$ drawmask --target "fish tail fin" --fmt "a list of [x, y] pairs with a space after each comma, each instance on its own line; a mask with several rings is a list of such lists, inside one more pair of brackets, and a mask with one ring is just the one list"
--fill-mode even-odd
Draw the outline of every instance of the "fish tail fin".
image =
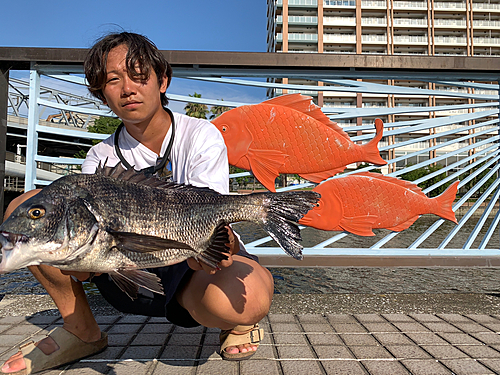
[[266, 216], [263, 220], [264, 229], [278, 244], [287, 254], [299, 260], [303, 259], [302, 252], [302, 245], [298, 244], [301, 239], [300, 230], [297, 223], [312, 208], [316, 205], [320, 197], [318, 193], [311, 191], [301, 191], [299, 192], [264, 193], [267, 199], [265, 205], [266, 211]]
[[450, 220], [456, 224], [458, 224], [454, 211], [452, 210], [452, 206], [455, 199], [458, 188], [459, 181], [457, 181], [451, 185], [440, 195], [432, 199], [437, 203], [437, 211], [434, 213], [444, 219]]
[[374, 138], [367, 143], [362, 146], [364, 150], [366, 162], [369, 162], [376, 165], [384, 165], [388, 163], [385, 160], [381, 158], [378, 147], [378, 143], [381, 139], [383, 135], [383, 131], [384, 127], [383, 123], [381, 119], [376, 119], [375, 122], [376, 133]]

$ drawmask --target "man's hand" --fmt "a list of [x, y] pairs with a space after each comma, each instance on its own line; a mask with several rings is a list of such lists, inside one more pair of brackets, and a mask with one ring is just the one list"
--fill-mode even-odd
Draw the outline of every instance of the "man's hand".
[[[228, 231], [229, 239], [229, 244], [228, 242], [229, 250], [228, 259], [222, 261], [217, 265], [221, 268], [229, 267], [233, 262], [232, 255], [237, 254], [240, 249], [239, 245], [239, 241], [230, 227], [226, 226]], [[207, 265], [202, 262], [198, 262], [194, 257], [190, 257], [187, 261], [189, 267], [194, 270], [203, 270], [209, 274], [215, 274], [218, 269], [214, 269]]]

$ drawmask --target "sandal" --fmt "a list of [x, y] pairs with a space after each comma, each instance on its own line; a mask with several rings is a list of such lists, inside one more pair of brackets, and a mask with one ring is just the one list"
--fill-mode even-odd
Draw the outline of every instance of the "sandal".
[[[101, 338], [94, 342], [88, 343], [81, 340], [78, 337], [61, 327], [57, 327], [50, 332], [48, 336], [52, 338], [60, 348], [47, 356], [43, 351], [38, 348], [33, 341], [20, 346], [19, 350], [22, 354], [26, 365], [26, 369], [11, 373], [8, 375], [25, 375], [34, 373], [68, 364], [98, 353], [102, 351], [107, 347], [108, 343], [107, 333], [101, 331]], [[3, 372], [0, 371], [1, 374], [8, 374]]]
[[258, 324], [246, 326], [239, 325], [230, 330], [222, 330], [219, 337], [221, 345], [220, 352], [221, 357], [225, 360], [236, 361], [250, 359], [257, 351], [250, 351], [243, 353], [227, 353], [225, 349], [228, 347], [241, 345], [250, 343], [258, 346], [260, 342], [264, 337], [264, 330], [259, 328]]

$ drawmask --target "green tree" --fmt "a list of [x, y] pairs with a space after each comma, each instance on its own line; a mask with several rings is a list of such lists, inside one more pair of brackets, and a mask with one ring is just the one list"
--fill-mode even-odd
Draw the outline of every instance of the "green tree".
[[[400, 176], [403, 179], [409, 181], [414, 181], [434, 172], [438, 171], [444, 167], [441, 165], [437, 164], [423, 167], [405, 173]], [[430, 179], [429, 179], [418, 184], [419, 188], [425, 189], [446, 178], [446, 174], [447, 173], [443, 172]], [[431, 191], [428, 195], [432, 197], [436, 196], [440, 194], [446, 190], [446, 188], [453, 182], [448, 182]]]
[[[207, 105], [203, 104], [194, 103], [188, 102], [184, 108], [186, 115], [197, 118], [206, 119], [207, 119], [207, 115], [209, 112]], [[190, 97], [201, 98], [201, 94], [199, 94], [195, 92], [193, 95], [189, 94]]]
[[[110, 134], [114, 133], [121, 122], [121, 120], [117, 118], [105, 117], [100, 117], [95, 120], [93, 125], [88, 126], [88, 132], [102, 134]], [[86, 158], [88, 151], [80, 150], [73, 156], [76, 158]], [[92, 140], [92, 145], [95, 145], [101, 142], [101, 140]]]
[[[216, 118], [225, 112], [230, 110], [230, 108], [225, 106], [212, 106], [210, 110], [211, 115], [210, 116], [210, 120], [212, 120]], [[219, 99], [222, 101], [223, 101], [223, 99]]]

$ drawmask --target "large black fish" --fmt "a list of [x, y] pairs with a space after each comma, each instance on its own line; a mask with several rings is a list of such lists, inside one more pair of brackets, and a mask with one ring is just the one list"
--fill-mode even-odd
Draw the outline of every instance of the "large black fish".
[[99, 167], [96, 174], [80, 174], [60, 178], [20, 205], [0, 227], [2, 250], [1, 272], [7, 272], [31, 265], [48, 264], [63, 270], [108, 273], [118, 286], [132, 297], [137, 294], [138, 285], [158, 293], [163, 293], [157, 276], [140, 269], [174, 264], [192, 257], [215, 268], [221, 260], [226, 259], [228, 236], [226, 224], [241, 221], [259, 222], [285, 252], [297, 259], [302, 259], [300, 231], [296, 223], [317, 203], [320, 195], [312, 191], [273, 193], [257, 193], [246, 195], [222, 195], [210, 189], [171, 183], [130, 170], [125, 170], [120, 164], [113, 168]]

